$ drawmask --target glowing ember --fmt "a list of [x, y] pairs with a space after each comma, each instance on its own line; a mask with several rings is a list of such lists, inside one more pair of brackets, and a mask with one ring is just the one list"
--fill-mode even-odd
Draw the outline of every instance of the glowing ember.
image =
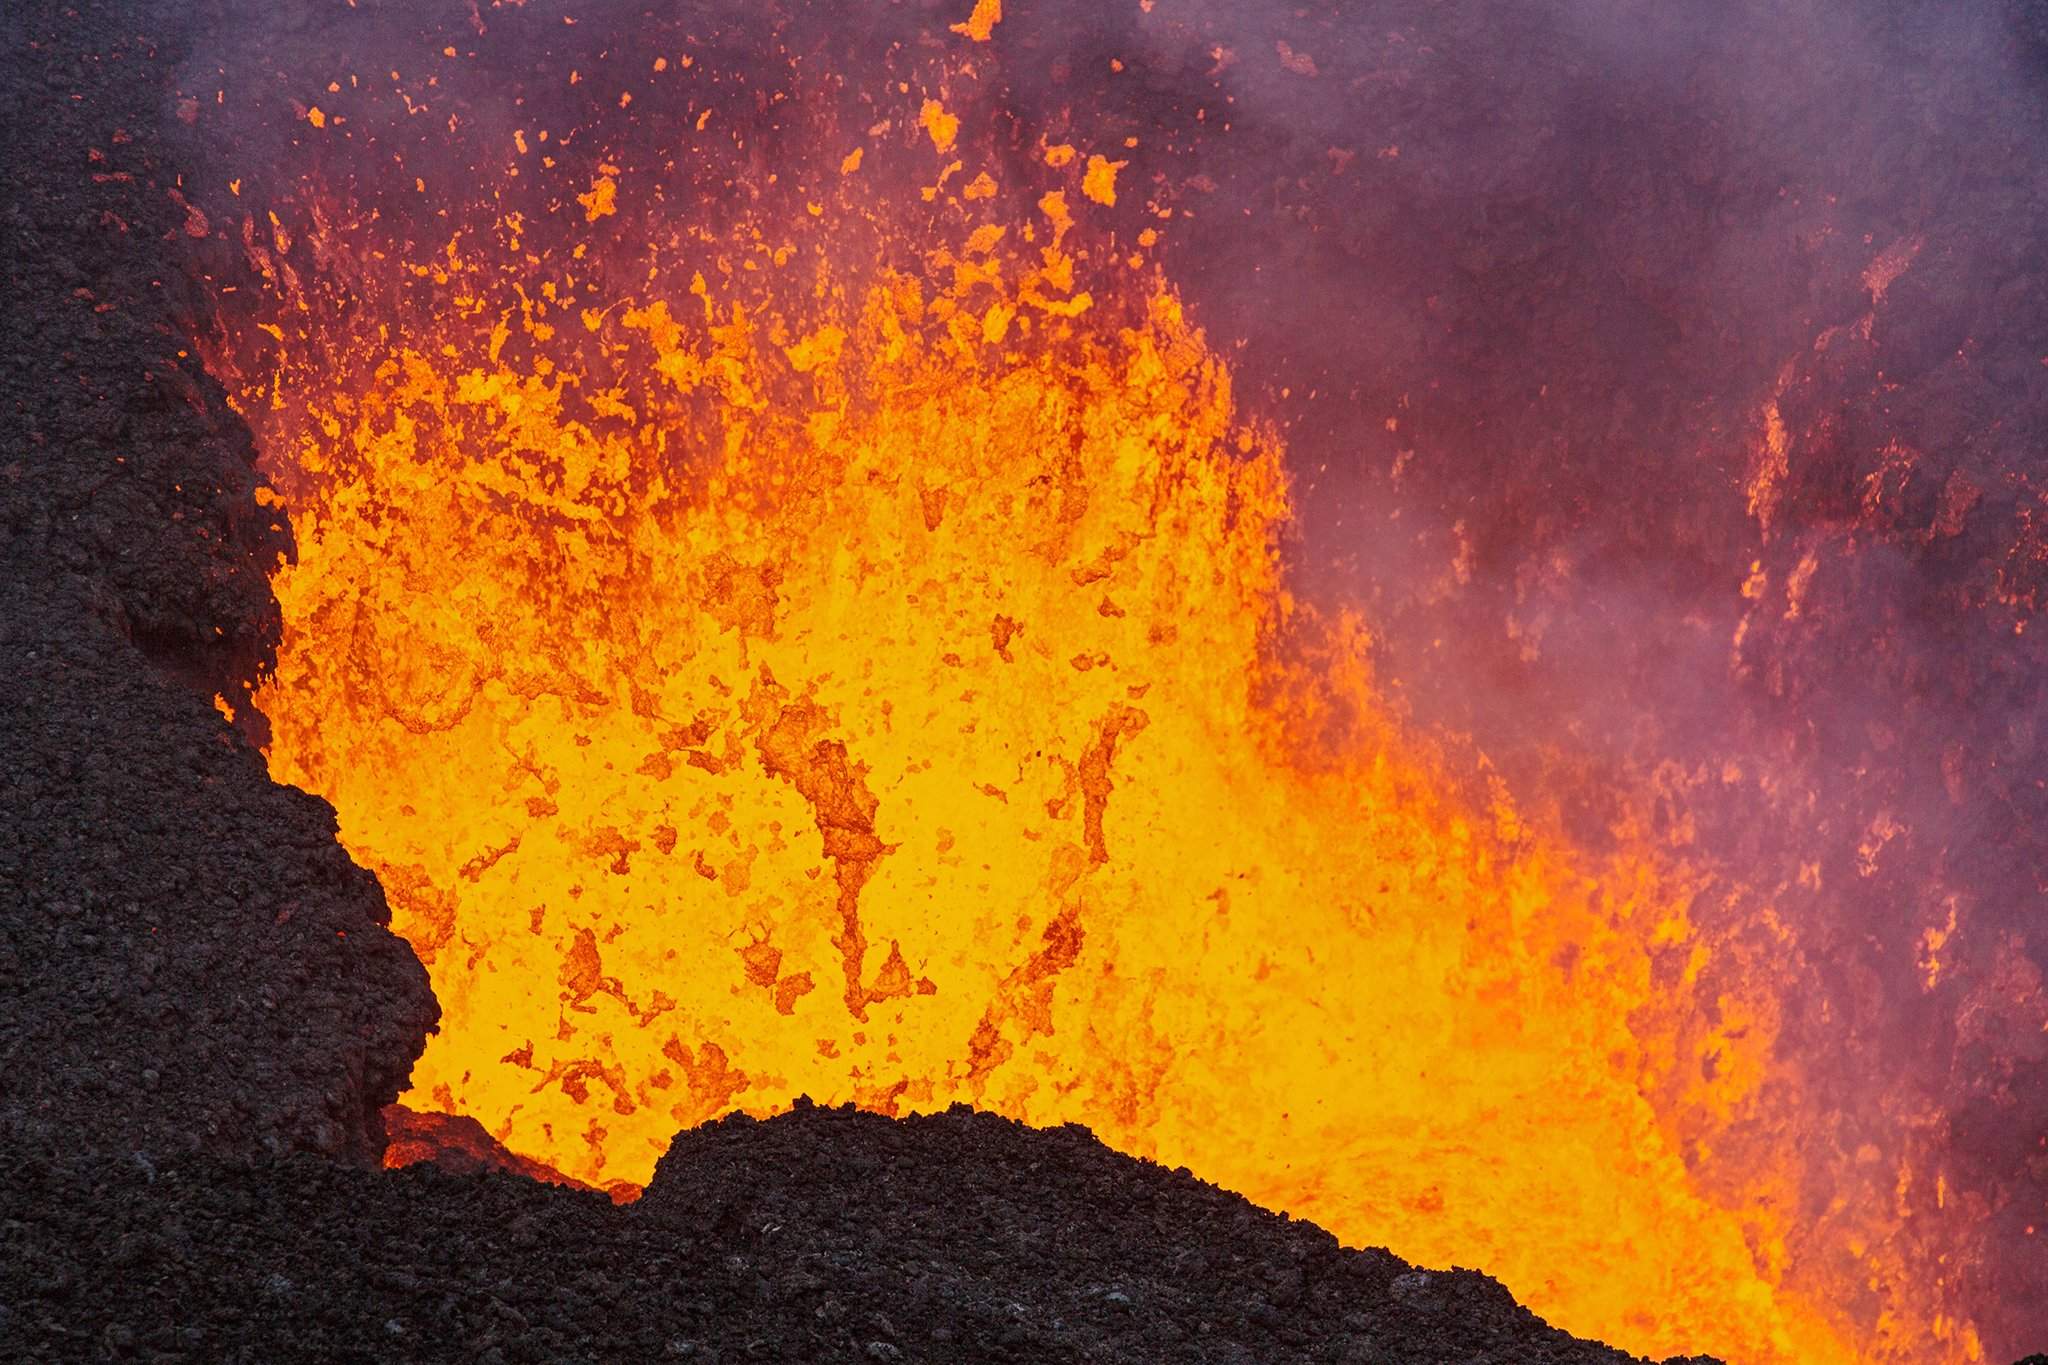
[[[1106, 1139], [1424, 1263], [1481, 1265], [1559, 1325], [1643, 1351], [1713, 1350], [1750, 1362], [1972, 1354], [1968, 1325], [1934, 1321], [1868, 1215], [1840, 1217], [1823, 1252], [1794, 1265], [1798, 1135], [1756, 1121], [1776, 1069], [1770, 994], [1727, 988], [1693, 1024], [1712, 952], [1688, 916], [1698, 880], [1628, 826], [1598, 857], [1573, 848], [1398, 727], [1375, 691], [1360, 622], [1318, 619], [1289, 600], [1277, 546], [1290, 514], [1277, 437], [1238, 411], [1227, 372], [1146, 256], [1165, 228], [1121, 138], [1098, 149], [1007, 129], [931, 71], [861, 101], [857, 118], [794, 82], [725, 96], [755, 112], [788, 100], [805, 122], [771, 148], [719, 131], [712, 85], [645, 87], [599, 104], [670, 111], [663, 136], [521, 125], [464, 133], [489, 184], [461, 201], [407, 169], [379, 188], [315, 189], [241, 225], [245, 251], [272, 288], [230, 347], [270, 474], [291, 509], [302, 557], [276, 576], [288, 632], [277, 676], [254, 700], [273, 723], [272, 771], [333, 801], [349, 848], [377, 872], [445, 1010], [406, 1102], [477, 1118], [509, 1148], [589, 1183], [643, 1182], [677, 1127], [807, 1094], [897, 1112], [963, 1100], [1039, 1124], [1082, 1121]], [[372, 106], [327, 95], [308, 115], [340, 186]], [[980, 3], [953, 44], [987, 41], [1001, 6]], [[648, 58], [659, 81], [701, 77], [707, 62]], [[292, 233], [310, 242], [320, 279], [287, 266]]]

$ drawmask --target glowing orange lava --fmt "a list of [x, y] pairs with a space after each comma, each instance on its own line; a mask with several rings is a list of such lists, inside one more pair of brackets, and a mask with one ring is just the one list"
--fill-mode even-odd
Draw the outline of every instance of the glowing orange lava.
[[[1688, 912], [1699, 886], [1675, 859], [1626, 827], [1598, 857], [1576, 850], [1400, 726], [1376, 693], [1361, 623], [1318, 619], [1289, 599], [1278, 544], [1291, 514], [1278, 437], [1239, 410], [1229, 375], [1136, 239], [1086, 219], [1134, 189], [1122, 149], [1038, 145], [1004, 159], [938, 88], [904, 87], [858, 137], [825, 137], [753, 207], [702, 211], [614, 153], [554, 161], [524, 127], [506, 164], [559, 185], [550, 215], [490, 203], [398, 231], [331, 192], [243, 235], [274, 290], [261, 324], [282, 347], [244, 393], [301, 549], [275, 579], [288, 633], [277, 674], [254, 699], [273, 723], [272, 772], [335, 803], [347, 847], [377, 873], [445, 1011], [407, 1102], [476, 1117], [509, 1147], [590, 1183], [643, 1182], [678, 1127], [809, 1096], [899, 1112], [963, 1100], [1034, 1123], [1083, 1122], [1108, 1141], [1426, 1264], [1479, 1265], [1558, 1325], [1646, 1352], [1715, 1351], [1742, 1362], [1923, 1358], [1934, 1329], [1880, 1250], [1843, 1243], [1823, 1270], [1790, 1267], [1797, 1138], [1751, 1122], [1775, 1070], [1769, 996], [1718, 999], [1703, 1030], [1688, 1007], [1711, 953]], [[343, 311], [283, 268], [291, 230], [361, 296]], [[1850, 1321], [1829, 1294], [1882, 1279], [1880, 1318]], [[1934, 1355], [1968, 1357], [1968, 1328], [1951, 1325]]]

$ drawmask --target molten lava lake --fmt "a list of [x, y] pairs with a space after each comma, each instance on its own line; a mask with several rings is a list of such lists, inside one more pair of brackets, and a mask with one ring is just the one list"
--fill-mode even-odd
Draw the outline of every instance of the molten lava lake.
[[[1418, 45], [1261, 38], [1229, 42], [1145, 0], [1103, 53], [1073, 7], [976, 3], [945, 19], [550, 14], [519, 5], [337, 23], [281, 57], [260, 96], [206, 85], [190, 123], [218, 131], [221, 188], [193, 189], [190, 232], [213, 293], [195, 339], [257, 436], [265, 508], [297, 543], [272, 576], [285, 633], [273, 673], [220, 708], [265, 740], [271, 773], [334, 804], [347, 850], [376, 875], [442, 1009], [403, 1104], [475, 1120], [516, 1156], [629, 1199], [680, 1129], [809, 1097], [900, 1115], [962, 1102], [1036, 1125], [1082, 1123], [1107, 1142], [1426, 1265], [1481, 1265], [1550, 1322], [1636, 1351], [1788, 1362], [1981, 1359], [1967, 1276], [1989, 1253], [1911, 1079], [1846, 1070], [1808, 1005], [1890, 987], [1830, 984], [1830, 944], [1798, 907], [1858, 892], [1919, 817], [1902, 803], [1850, 829], [1783, 751], [1642, 723], [1618, 739], [1565, 721], [1517, 747], [1433, 708], [1492, 685], [1464, 654], [1417, 649], [1416, 611], [1453, 637], [1488, 580], [1519, 604], [1486, 635], [1523, 662], [1569, 650], [1542, 601], [1598, 578], [1593, 555], [1491, 560], [1477, 512], [1446, 515], [1426, 566], [1405, 547], [1409, 469], [1480, 448], [1373, 383], [1244, 339], [1244, 293], [1292, 288], [1282, 228], [1227, 226], [1261, 153], [1231, 141], [1266, 82], [1297, 100], [1429, 67]], [[1732, 695], [1807, 646], [1783, 637], [1830, 592], [1856, 597], [1841, 544], [1785, 531], [1854, 319], [1829, 351], [1800, 336], [1727, 403], [1720, 524], [1630, 474], [1610, 485], [1616, 515], [1749, 538], [1705, 605], [1672, 612]], [[1906, 991], [1954, 991], [2015, 1021], [2042, 1015], [2040, 976], [2023, 959], [1944, 985], [1970, 899], [1926, 882], [1919, 919], [1890, 930]], [[1365, 127], [1312, 157], [1343, 193], [1397, 195], [1422, 151]], [[1871, 316], [1912, 277], [1918, 245], [1857, 245]], [[1365, 550], [1354, 577], [1326, 571], [1331, 506], [1349, 497]], [[1501, 472], [1533, 525], [1548, 484]], [[1169, 46], [1187, 80], [1132, 89]], [[1336, 490], [1329, 454], [1385, 464]], [[1577, 659], [1582, 694], [1616, 684]]]

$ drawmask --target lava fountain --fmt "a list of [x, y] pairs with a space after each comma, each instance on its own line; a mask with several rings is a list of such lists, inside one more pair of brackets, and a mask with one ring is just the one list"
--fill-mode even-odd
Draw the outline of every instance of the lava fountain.
[[1084, 1123], [1107, 1141], [1423, 1263], [1481, 1265], [1554, 1323], [1642, 1351], [1712, 1350], [1742, 1361], [1974, 1358], [1973, 1330], [1941, 1307], [1941, 1272], [1899, 1250], [1900, 1207], [1836, 1210], [1818, 1238], [1801, 1203], [1798, 1073], [1778, 1055], [1774, 969], [1699, 927], [1701, 898], [1732, 895], [1628, 815], [1596, 851], [1577, 845], [1461, 750], [1409, 727], [1375, 682], [1369, 622], [1296, 600], [1283, 551], [1292, 512], [1282, 440], [1187, 311], [1156, 255], [1178, 222], [1136, 139], [1021, 123], [984, 44], [1001, 13], [985, 0], [961, 23], [847, 62], [838, 33], [785, 29], [767, 58], [743, 35], [634, 18], [631, 40], [483, 78], [478, 51], [552, 52], [541, 17], [512, 12], [376, 41], [377, 56], [306, 80], [270, 130], [287, 154], [247, 166], [224, 201], [212, 361], [233, 382], [299, 551], [274, 577], [286, 635], [274, 677], [224, 708], [266, 718], [272, 773], [334, 803], [349, 851], [376, 872], [443, 1008], [406, 1103], [475, 1118], [518, 1154], [629, 1195], [680, 1127], [806, 1095], [896, 1113], [964, 1101], [1036, 1124]]

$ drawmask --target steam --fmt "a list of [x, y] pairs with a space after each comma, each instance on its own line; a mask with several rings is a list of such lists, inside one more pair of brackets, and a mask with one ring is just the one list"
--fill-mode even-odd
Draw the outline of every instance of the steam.
[[[2043, 1184], [2025, 1173], [2044, 1141], [2041, 888], [2048, 863], [2038, 742], [2044, 674], [2032, 620], [2042, 586], [2040, 442], [2048, 401], [2042, 375], [2040, 20], [2021, 7], [1792, 5], [1673, 6], [1586, 1], [1303, 20], [1293, 7], [1180, 7], [1175, 18], [1237, 57], [1215, 79], [1256, 159], [1202, 200], [1180, 277], [1210, 328], [1244, 338], [1243, 371], [1284, 399], [1304, 504], [1301, 586], [1314, 597], [1368, 602], [1387, 669], [1423, 722], [1470, 735], [1534, 803], [1555, 789], [1559, 747], [1604, 764], [1619, 789], [1657, 779], [1692, 822], [1687, 851], [1720, 869], [1729, 898], [1710, 930], [1742, 942], [1766, 911], [1794, 926], [1796, 1065], [1837, 1108], [1839, 1149], [1815, 1154], [1813, 1195], [1905, 1201], [1908, 1235], [1968, 1247], [1950, 1301], [1979, 1317], [1990, 1355], [2017, 1355], [2041, 1334]], [[1768, 529], [1746, 507], [1764, 432], [1760, 413], [1782, 387], [1792, 441], [1781, 503]], [[1864, 273], [1883, 251], [1925, 243], [1878, 299]], [[1911, 465], [1896, 496], [1871, 498], [1888, 457]], [[1583, 836], [1613, 811], [1564, 808]], [[1336, 175], [1329, 148], [1360, 153]]]

